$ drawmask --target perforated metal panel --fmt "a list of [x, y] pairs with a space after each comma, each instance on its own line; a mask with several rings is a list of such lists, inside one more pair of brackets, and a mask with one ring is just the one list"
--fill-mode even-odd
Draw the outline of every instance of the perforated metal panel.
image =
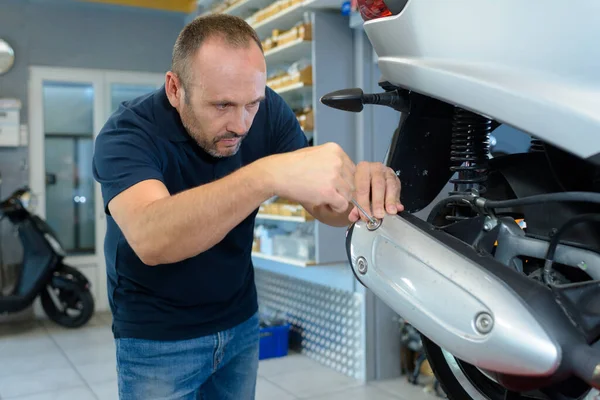
[[256, 282], [261, 312], [268, 314], [275, 312], [292, 324], [292, 336], [296, 345], [300, 351], [322, 364], [349, 376], [360, 379], [364, 360], [362, 320], [362, 295], [339, 290], [262, 270], [256, 269]]

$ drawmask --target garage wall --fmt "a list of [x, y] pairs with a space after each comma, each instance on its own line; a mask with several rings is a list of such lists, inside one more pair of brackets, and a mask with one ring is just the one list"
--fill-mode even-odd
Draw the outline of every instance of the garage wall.
[[[36, 0], [0, 0], [0, 36], [14, 46], [16, 59], [13, 69], [0, 77], [0, 97], [19, 98], [22, 102], [21, 122], [27, 124], [28, 68], [34, 65], [47, 66], [127, 70], [164, 73], [169, 68], [172, 46], [185, 21], [185, 15], [179, 14], [121, 7], [60, 1]], [[0, 173], [4, 177], [0, 195], [5, 195], [26, 182], [27, 149], [0, 148]]]
[[[121, 70], [163, 73], [169, 69], [172, 47], [178, 34], [185, 24], [185, 15], [181, 14], [108, 5], [89, 4], [65, 0], [0, 0], [0, 37], [9, 42], [15, 51], [15, 64], [9, 72], [0, 76], [0, 98], [18, 98], [23, 104], [21, 123], [28, 124], [28, 78], [30, 66], [43, 66]], [[16, 148], [0, 147], [0, 197], [4, 198], [18, 187], [28, 183], [28, 151], [26, 147]], [[6, 238], [6, 232], [0, 232], [0, 244], [4, 245], [5, 254], [11, 247]]]

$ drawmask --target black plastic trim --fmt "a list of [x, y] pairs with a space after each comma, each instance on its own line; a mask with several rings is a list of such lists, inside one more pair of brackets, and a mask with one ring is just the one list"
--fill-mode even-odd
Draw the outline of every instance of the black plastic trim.
[[598, 153], [590, 157], [588, 157], [588, 159], [589, 161], [594, 164], [600, 166], [600, 153]]

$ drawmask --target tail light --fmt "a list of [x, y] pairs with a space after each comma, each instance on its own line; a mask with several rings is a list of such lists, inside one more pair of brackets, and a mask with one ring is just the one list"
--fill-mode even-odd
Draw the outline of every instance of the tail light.
[[358, 11], [359, 11], [364, 21], [390, 16], [393, 15], [391, 11], [388, 7], [383, 0], [357, 0]]

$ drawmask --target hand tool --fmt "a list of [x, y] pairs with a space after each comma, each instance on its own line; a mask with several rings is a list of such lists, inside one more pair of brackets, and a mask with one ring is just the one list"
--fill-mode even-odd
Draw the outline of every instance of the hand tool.
[[371, 224], [376, 224], [377, 222], [377, 220], [367, 213], [358, 203], [355, 199], [352, 199], [352, 203], [357, 207], [359, 211], [363, 213], [369, 220]]

